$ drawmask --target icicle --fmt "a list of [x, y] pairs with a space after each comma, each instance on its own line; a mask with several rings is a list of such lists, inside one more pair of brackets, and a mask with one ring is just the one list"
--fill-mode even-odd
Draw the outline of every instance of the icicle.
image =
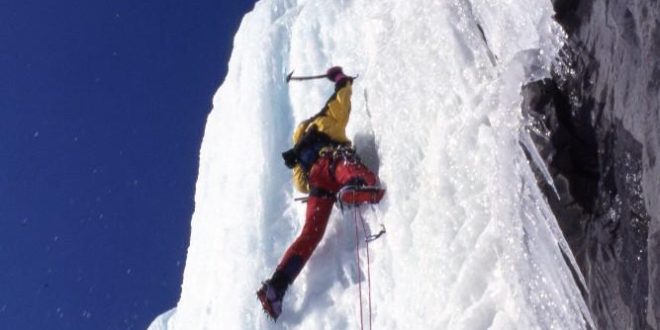
[[560, 197], [559, 194], [555, 186], [554, 181], [537, 149], [529, 134], [526, 130], [522, 130], [520, 134], [520, 143], [525, 149], [530, 156], [533, 164], [542, 174], [544, 178], [546, 183], [551, 187], [557, 198], [559, 201]]

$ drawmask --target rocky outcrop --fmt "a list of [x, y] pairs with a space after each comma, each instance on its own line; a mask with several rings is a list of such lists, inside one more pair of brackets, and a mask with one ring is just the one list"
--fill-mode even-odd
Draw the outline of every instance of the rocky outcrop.
[[569, 35], [568, 42], [561, 55], [560, 64], [556, 66], [553, 78], [527, 85], [522, 89], [525, 96], [524, 108], [529, 118], [535, 141], [553, 176], [559, 197], [547, 187], [547, 196], [585, 276], [588, 285], [584, 293], [599, 329], [660, 329], [660, 165], [656, 163], [660, 148], [660, 9], [657, 1], [637, 2], [623, 0], [599, 1], [570, 1], [558, 0], [554, 2], [557, 18]]

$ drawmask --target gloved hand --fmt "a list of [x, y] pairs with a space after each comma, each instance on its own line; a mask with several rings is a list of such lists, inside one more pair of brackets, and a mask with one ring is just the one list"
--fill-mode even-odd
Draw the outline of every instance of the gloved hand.
[[294, 148], [291, 149], [281, 154], [285, 162], [285, 164], [289, 169], [293, 169], [298, 162], [298, 157], [296, 153]]
[[344, 78], [346, 78], [346, 76], [343, 72], [342, 68], [340, 66], [336, 66], [331, 68], [327, 71], [326, 75], [328, 79], [334, 82], [337, 82]]

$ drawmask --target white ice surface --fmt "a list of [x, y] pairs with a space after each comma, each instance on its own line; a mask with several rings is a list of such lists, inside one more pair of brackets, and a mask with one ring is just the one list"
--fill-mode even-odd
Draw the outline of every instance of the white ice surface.
[[[356, 244], [352, 217], [335, 209], [323, 241], [285, 297], [283, 314], [276, 324], [266, 319], [254, 294], [262, 280], [270, 276], [280, 257], [303, 225], [304, 205], [295, 204], [290, 172], [285, 168], [279, 154], [290, 147], [290, 136], [296, 123], [318, 112], [334, 87], [326, 80], [285, 83], [284, 77], [291, 68], [298, 74], [319, 74], [332, 65], [342, 65], [348, 74], [360, 74], [354, 85], [353, 110], [348, 132], [363, 157], [389, 187], [386, 197], [376, 209], [363, 211], [374, 231], [382, 221], [389, 233], [370, 245], [373, 329], [584, 329], [591, 320], [569, 266], [574, 260], [539, 188], [521, 146], [522, 121], [520, 88], [523, 83], [544, 77], [565, 36], [554, 20], [550, 0], [369, 1], [365, 0], [261, 0], [244, 19], [237, 35], [227, 77], [214, 99], [214, 109], [209, 117], [201, 152], [192, 233], [181, 296], [175, 313], [163, 321], [169, 329], [356, 329], [360, 328]], [[365, 288], [365, 250], [362, 246], [362, 283]]]

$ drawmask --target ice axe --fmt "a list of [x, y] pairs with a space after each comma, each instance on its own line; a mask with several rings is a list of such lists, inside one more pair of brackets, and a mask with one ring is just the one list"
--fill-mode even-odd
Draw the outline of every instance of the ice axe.
[[318, 75], [312, 76], [300, 76], [294, 77], [293, 75], [294, 71], [291, 71], [287, 76], [286, 80], [288, 84], [291, 80], [297, 81], [312, 80], [314, 79], [327, 78], [327, 74]]
[[[293, 76], [294, 70], [288, 74], [286, 78], [286, 82], [288, 83], [292, 80], [297, 81], [311, 80], [316, 79], [327, 78], [328, 76], [329, 75], [325, 74], [310, 76]], [[359, 75], [354, 76], [356, 77], [352, 77], [350, 78], [357, 79]]]

